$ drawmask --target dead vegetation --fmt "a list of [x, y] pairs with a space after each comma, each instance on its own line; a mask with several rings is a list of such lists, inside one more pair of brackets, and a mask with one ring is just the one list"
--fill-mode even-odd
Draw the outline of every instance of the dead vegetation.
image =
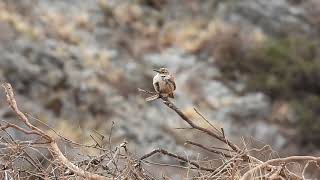
[[[48, 131], [42, 129], [34, 125], [29, 119], [27, 115], [18, 108], [11, 85], [7, 83], [2, 85], [5, 91], [8, 104], [19, 120], [16, 124], [2, 120], [0, 128], [4, 135], [1, 136], [0, 151], [1, 175], [2, 179], [111, 179], [158, 179], [147, 171], [148, 166], [165, 166], [168, 168], [181, 168], [189, 172], [189, 176], [193, 179], [238, 179], [242, 180], [259, 178], [266, 179], [299, 179], [306, 178], [308, 170], [312, 165], [317, 168], [320, 168], [320, 157], [306, 156], [295, 156], [283, 158], [277, 158], [264, 161], [260, 160], [255, 156], [251, 155], [252, 150], [263, 153], [267, 148], [247, 150], [246, 147], [242, 148], [230, 141], [225, 135], [223, 129], [212, 128], [212, 130], [196, 125], [174, 104], [167, 99], [162, 98], [164, 104], [179, 115], [193, 129], [203, 133], [203, 136], [210, 136], [213, 141], [206, 144], [201, 144], [197, 142], [187, 141], [186, 143], [211, 153], [218, 155], [219, 165], [213, 164], [214, 159], [209, 159], [203, 160], [186, 157], [179, 152], [175, 153], [162, 149], [157, 149], [146, 154], [139, 158], [130, 152], [130, 147], [124, 142], [114, 147], [111, 140], [112, 133], [109, 136], [107, 145], [103, 145], [98, 142], [106, 138], [97, 132], [99, 138], [92, 136], [92, 138], [96, 143], [93, 145], [86, 145], [77, 143], [59, 134], [55, 131], [47, 126]], [[181, 164], [163, 164], [154, 162], [147, 160], [156, 154], [162, 154], [178, 161]], [[95, 155], [89, 155], [79, 154], [78, 160], [68, 156], [68, 151], [79, 148], [83, 150], [90, 150]], [[21, 139], [15, 139], [11, 132], [19, 132], [24, 134], [29, 138]], [[218, 147], [209, 147], [216, 141], [223, 144]], [[210, 122], [197, 111], [198, 114], [208, 123]], [[61, 150], [67, 146], [72, 147], [67, 150]], [[149, 94], [153, 92], [140, 90]], [[55, 135], [47, 132], [52, 131]]]
[[[311, 54], [319, 55], [314, 50], [317, 44], [309, 43], [309, 39], [301, 41], [266, 41], [267, 44], [246, 57], [248, 50], [267, 38], [260, 32], [249, 32], [251, 38], [243, 38], [242, 29], [229, 25], [215, 18], [201, 16], [194, 18], [164, 16], [177, 12], [168, 10], [175, 1], [155, 0], [143, 0], [131, 1], [136, 3], [123, 3], [113, 6], [107, 1], [101, 0], [99, 5], [104, 17], [104, 23], [92, 21], [93, 12], [79, 12], [69, 18], [64, 14], [54, 11], [46, 11], [39, 16], [29, 15], [39, 6], [18, 1], [5, 0], [0, 5], [0, 20], [6, 24], [12, 32], [17, 32], [12, 37], [20, 36], [35, 40], [52, 39], [62, 41], [68, 44], [83, 46], [83, 51], [78, 52], [79, 56], [83, 56], [87, 65], [102, 70], [101, 76], [107, 71], [112, 72], [106, 77], [106, 81], [120, 90], [122, 95], [129, 96], [129, 93], [134, 91], [134, 83], [128, 85], [122, 71], [112, 66], [112, 55], [102, 49], [96, 54], [91, 52], [92, 48], [81, 33], [86, 32], [94, 35], [93, 28], [101, 26], [110, 28], [114, 38], [96, 38], [111, 46], [128, 52], [118, 54], [127, 54], [138, 59], [148, 53], [161, 51], [168, 47], [179, 47], [188, 53], [213, 58], [226, 76], [233, 80], [240, 74], [248, 75], [249, 86], [254, 90], [266, 91], [273, 96], [281, 97], [285, 95], [295, 98], [293, 102], [287, 102], [280, 98], [282, 104], [296, 106], [301, 117], [301, 129], [294, 138], [295, 143], [301, 141], [302, 146], [319, 143], [319, 124], [315, 121], [317, 117], [319, 98], [314, 87], [318, 87], [316, 83], [318, 76], [319, 62]], [[164, 100], [164, 104], [179, 115], [190, 127], [186, 131], [197, 132], [204, 136], [212, 138], [212, 141], [185, 140], [185, 144], [201, 155], [200, 157], [189, 157], [182, 152], [171, 152], [165, 149], [157, 149], [137, 158], [126, 142], [114, 145], [111, 140], [112, 134], [108, 138], [98, 133], [90, 138], [96, 143], [92, 145], [80, 144], [71, 140], [71, 133], [65, 132], [63, 136], [40, 121], [19, 110], [17, 106], [10, 86], [4, 84], [8, 97], [8, 103], [20, 120], [12, 121], [1, 119], [0, 158], [1, 179], [86, 179], [90, 178], [139, 179], [158, 179], [155, 175], [148, 173], [149, 168], [182, 169], [183, 176], [193, 179], [278, 179], [310, 178], [308, 173], [314, 170], [318, 171], [319, 157], [299, 156], [280, 159], [275, 156], [267, 159], [260, 157], [272, 150], [267, 146], [260, 149], [252, 149], [238, 142], [234, 143], [225, 136], [223, 129], [217, 128], [212, 125], [199, 112], [193, 113], [200, 116], [206, 126], [201, 126], [193, 122], [185, 111], [181, 111], [171, 102]], [[307, 21], [319, 29], [318, 3], [314, 0], [308, 10]], [[186, 1], [180, 4], [186, 6], [184, 11], [193, 16], [202, 12], [196, 1]], [[53, 97], [54, 101], [49, 101], [47, 108], [59, 113], [62, 99]], [[309, 92], [301, 98], [300, 94], [296, 93], [297, 87], [307, 87]], [[19, 3], [28, 5], [23, 12], [14, 8]], [[68, 54], [62, 46], [58, 44], [58, 52], [64, 56]], [[166, 163], [162, 163], [161, 155], [173, 160]], [[83, 110], [100, 111], [90, 105]], [[265, 73], [265, 67], [277, 73], [271, 74]], [[64, 129], [70, 131], [67, 123], [61, 122]], [[219, 1], [208, 1], [208, 4], [218, 4]], [[24, 138], [20, 139], [14, 134], [23, 134]], [[13, 74], [9, 70], [4, 68], [7, 74]], [[102, 102], [103, 111], [107, 109]], [[294, 58], [286, 55], [295, 54]], [[213, 11], [209, 7], [210, 15]], [[307, 59], [303, 63], [300, 59]], [[29, 80], [29, 76], [24, 77]]]

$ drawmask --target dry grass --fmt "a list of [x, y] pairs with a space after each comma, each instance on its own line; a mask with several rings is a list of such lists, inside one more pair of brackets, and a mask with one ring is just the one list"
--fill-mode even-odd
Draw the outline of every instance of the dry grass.
[[[166, 98], [162, 98], [163, 103], [171, 109], [195, 130], [202, 132], [204, 136], [209, 136], [212, 140], [221, 142], [224, 145], [220, 147], [209, 147], [209, 145], [188, 141], [186, 143], [196, 147], [203, 152], [203, 150], [218, 155], [219, 159], [193, 159], [179, 153], [173, 153], [163, 149], [157, 149], [138, 158], [131, 154], [126, 141], [114, 147], [111, 142], [111, 133], [108, 139], [108, 144], [104, 146], [99, 142], [105, 139], [104, 135], [98, 133], [92, 138], [96, 144], [90, 145], [80, 144], [69, 139], [59, 134], [53, 129], [48, 129], [56, 134], [56, 137], [33, 125], [27, 116], [19, 110], [10, 84], [6, 83], [2, 85], [5, 90], [8, 104], [18, 117], [20, 123], [14, 124], [6, 121], [2, 121], [0, 128], [4, 135], [0, 139], [1, 175], [3, 179], [116, 179], [158, 179], [149, 173], [146, 168], [153, 166], [160, 166], [174, 169], [179, 168], [186, 172], [188, 179], [238, 179], [242, 180], [253, 179], [300, 179], [306, 176], [309, 166], [313, 164], [320, 169], [320, 157], [306, 156], [295, 156], [283, 158], [275, 158], [264, 162], [258, 159], [258, 156], [251, 155], [253, 151], [263, 154], [270, 148], [268, 146], [258, 149], [247, 150], [246, 147], [240, 148], [226, 137], [223, 129], [213, 128], [210, 130], [194, 124], [178, 107]], [[162, 154], [178, 161], [180, 164], [165, 164], [147, 160], [156, 154]], [[16, 139], [11, 132], [21, 132], [27, 136], [26, 140]], [[70, 151], [77, 152], [80, 160], [73, 160], [68, 155]], [[200, 115], [205, 122], [210, 123], [199, 111], [195, 111]], [[85, 150], [91, 151], [90, 155], [78, 153], [86, 151]], [[291, 164], [299, 164], [300, 168], [292, 168]], [[69, 147], [67, 151], [63, 152], [62, 147], [67, 145]], [[163, 174], [163, 179], [171, 179]], [[140, 90], [148, 94], [153, 92]]]

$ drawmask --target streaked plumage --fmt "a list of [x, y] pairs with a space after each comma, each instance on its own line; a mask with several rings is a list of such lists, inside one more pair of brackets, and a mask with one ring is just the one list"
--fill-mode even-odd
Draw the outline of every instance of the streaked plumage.
[[158, 70], [153, 70], [157, 72], [153, 79], [153, 85], [155, 90], [158, 94], [147, 98], [146, 101], [151, 101], [156, 99], [160, 97], [167, 97], [174, 98], [174, 97], [173, 93], [176, 88], [175, 80], [173, 76], [174, 75], [171, 75], [167, 68], [161, 68]]

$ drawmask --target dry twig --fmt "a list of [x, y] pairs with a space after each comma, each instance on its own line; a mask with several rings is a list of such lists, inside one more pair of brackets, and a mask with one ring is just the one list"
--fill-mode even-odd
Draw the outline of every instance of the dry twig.
[[105, 177], [85, 171], [72, 163], [66, 158], [60, 150], [54, 138], [53, 138], [37, 127], [31, 124], [29, 120], [24, 113], [20, 111], [17, 105], [16, 101], [14, 97], [14, 93], [12, 87], [9, 83], [5, 83], [1, 85], [4, 89], [6, 93], [7, 102], [11, 108], [17, 115], [20, 120], [29, 128], [32, 130], [30, 131], [22, 128], [16, 125], [12, 124], [8, 124], [0, 128], [3, 130], [9, 127], [15, 128], [16, 130], [21, 131], [27, 134], [35, 134], [40, 136], [49, 142], [46, 144], [50, 147], [49, 148], [54, 156], [64, 165], [74, 173], [84, 178], [91, 179], [106, 179]]
[[149, 157], [155, 155], [153, 154], [159, 153], [175, 158], [179, 160], [190, 164], [196, 167], [197, 169], [202, 170], [213, 172], [215, 171], [215, 169], [203, 167], [199, 165], [199, 164], [193, 161], [191, 161], [183, 157], [169, 152], [163, 149], [156, 149], [151, 152], [147, 154], [146, 154], [140, 158], [140, 161], [145, 159]]

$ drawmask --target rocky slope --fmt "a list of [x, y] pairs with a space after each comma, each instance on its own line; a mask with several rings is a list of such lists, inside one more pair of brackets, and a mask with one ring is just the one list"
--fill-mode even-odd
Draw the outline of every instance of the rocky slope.
[[[152, 68], [166, 66], [176, 75], [177, 88], [175, 103], [196, 121], [205, 125], [195, 113], [192, 107], [197, 107], [213, 123], [224, 128], [228, 136], [241, 144], [239, 136], [244, 136], [256, 145], [269, 144], [276, 150], [284, 154], [293, 154], [302, 150], [295, 141], [296, 127], [285, 128], [278, 123], [269, 121], [273, 111], [273, 105], [269, 97], [260, 92], [241, 92], [246, 86], [243, 81], [231, 82], [224, 81], [224, 75], [214, 63], [226, 57], [223, 50], [229, 48], [219, 44], [229, 39], [221, 39], [227, 31], [227, 38], [231, 38], [232, 46], [237, 44], [237, 38], [234, 32], [240, 32], [240, 38], [246, 37], [245, 45], [239, 49], [243, 51], [271, 36], [278, 37], [294, 31], [311, 35], [317, 33], [315, 26], [316, 20], [308, 18], [311, 14], [308, 10], [315, 1], [295, 2], [281, 0], [265, 1], [261, 0], [229, 1], [207, 1], [202, 4], [195, 1], [185, 1], [182, 6], [179, 0], [168, 1], [144, 0], [132, 2], [122, 1], [57, 1], [41, 0], [15, 1], [9, 0], [0, 2], [0, 80], [10, 82], [16, 90], [23, 109], [61, 132], [66, 136], [81, 142], [92, 142], [89, 136], [95, 130], [108, 135], [113, 121], [115, 125], [113, 133], [114, 144], [126, 139], [139, 155], [155, 148], [162, 147], [176, 152], [185, 149], [182, 139], [186, 137], [191, 139], [200, 137], [190, 132], [182, 132], [176, 128], [186, 126], [175, 114], [158, 102], [146, 103], [137, 88], [152, 89], [151, 81], [153, 75]], [[1, 101], [0, 119], [9, 119], [11, 115], [4, 101]], [[3, 92], [0, 99], [4, 100]]]

